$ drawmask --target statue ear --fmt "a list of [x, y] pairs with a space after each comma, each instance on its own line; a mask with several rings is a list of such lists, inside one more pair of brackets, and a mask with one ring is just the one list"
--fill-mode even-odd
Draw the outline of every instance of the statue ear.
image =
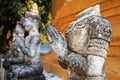
[[81, 18], [82, 17], [92, 15], [96, 15], [100, 16], [100, 5], [98, 3], [97, 5], [90, 7], [84, 10], [77, 15], [77, 19]]

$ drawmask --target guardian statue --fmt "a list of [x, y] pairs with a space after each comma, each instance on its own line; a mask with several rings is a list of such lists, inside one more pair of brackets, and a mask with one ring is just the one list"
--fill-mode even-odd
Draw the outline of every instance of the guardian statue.
[[99, 4], [95, 6], [91, 7], [81, 12], [77, 15], [77, 19], [73, 22], [72, 22], [68, 28], [65, 33], [65, 36], [59, 32], [53, 27], [51, 26], [47, 27], [47, 31], [46, 31], [48, 39], [52, 48], [58, 59], [60, 66], [64, 68], [64, 69], [68, 69], [68, 80], [107, 80], [104, 70], [104, 65], [105, 61], [112, 35], [112, 30], [110, 22], [105, 18], [100, 16]]

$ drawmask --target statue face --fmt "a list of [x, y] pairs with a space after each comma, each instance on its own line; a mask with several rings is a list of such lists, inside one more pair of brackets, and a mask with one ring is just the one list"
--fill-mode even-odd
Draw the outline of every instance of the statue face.
[[30, 17], [26, 18], [25, 17], [23, 25], [25, 26], [25, 30], [28, 31], [29, 31], [34, 28], [38, 29], [39, 25], [38, 21], [35, 19], [33, 19]]
[[32, 19], [30, 18], [25, 18], [24, 20], [24, 24], [23, 25], [25, 26], [25, 30], [28, 31], [29, 31], [33, 28], [34, 24]]

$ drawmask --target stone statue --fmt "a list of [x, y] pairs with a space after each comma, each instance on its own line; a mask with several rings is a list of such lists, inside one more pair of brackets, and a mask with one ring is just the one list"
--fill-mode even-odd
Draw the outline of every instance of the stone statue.
[[36, 3], [34, 3], [29, 11], [26, 11], [25, 16], [21, 19], [17, 23], [16, 27], [13, 33], [13, 40], [10, 42], [11, 50], [10, 54], [9, 54], [5, 56], [4, 67], [7, 71], [8, 80], [45, 80], [45, 76], [43, 74], [43, 67], [42, 63], [40, 59], [39, 48], [40, 50], [40, 42], [39, 38], [40, 36], [38, 32], [39, 23], [41, 19], [38, 13], [38, 7]]
[[107, 53], [110, 41], [111, 41], [111, 37], [112, 31], [111, 25], [108, 20], [103, 17], [100, 16], [99, 4], [95, 6], [91, 7], [78, 14], [77, 19], [77, 20], [71, 23], [69, 27], [66, 31], [65, 36], [63, 35], [59, 32], [53, 27], [51, 26], [47, 27], [47, 29], [46, 33], [51, 46], [54, 52], [58, 58], [60, 66], [61, 66], [65, 69], [68, 69], [68, 79], [71, 80], [107, 80], [106, 75], [105, 77], [104, 66], [105, 60]]

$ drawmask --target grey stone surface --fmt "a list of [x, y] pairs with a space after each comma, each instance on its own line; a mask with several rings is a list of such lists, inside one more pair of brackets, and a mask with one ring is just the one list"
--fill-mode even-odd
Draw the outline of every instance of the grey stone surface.
[[48, 39], [52, 48], [58, 59], [60, 64], [63, 68], [68, 69], [68, 76], [69, 80], [106, 80], [106, 77], [104, 73], [104, 64], [108, 49], [112, 36], [112, 30], [111, 25], [109, 21], [103, 17], [100, 16], [100, 12], [99, 5], [97, 5], [89, 8], [80, 13], [77, 17], [77, 20], [76, 20], [70, 24], [69, 28], [66, 31], [65, 36], [63, 35], [59, 32], [53, 27], [51, 26], [47, 27], [47, 32]]
[[[40, 42], [39, 38], [40, 36], [38, 32], [39, 23], [40, 21], [40, 17], [38, 13], [38, 7], [36, 3], [34, 3], [29, 11], [26, 11], [25, 16], [18, 21], [16, 25], [15, 29], [13, 33], [13, 38], [11, 42], [10, 41], [11, 52], [3, 58], [6, 60], [4, 61], [3, 65], [6, 70], [7, 79], [10, 80], [45, 80], [45, 77], [42, 72], [43, 72], [43, 67], [42, 63], [40, 59], [39, 48], [40, 50]], [[26, 34], [27, 33], [29, 34]]]

